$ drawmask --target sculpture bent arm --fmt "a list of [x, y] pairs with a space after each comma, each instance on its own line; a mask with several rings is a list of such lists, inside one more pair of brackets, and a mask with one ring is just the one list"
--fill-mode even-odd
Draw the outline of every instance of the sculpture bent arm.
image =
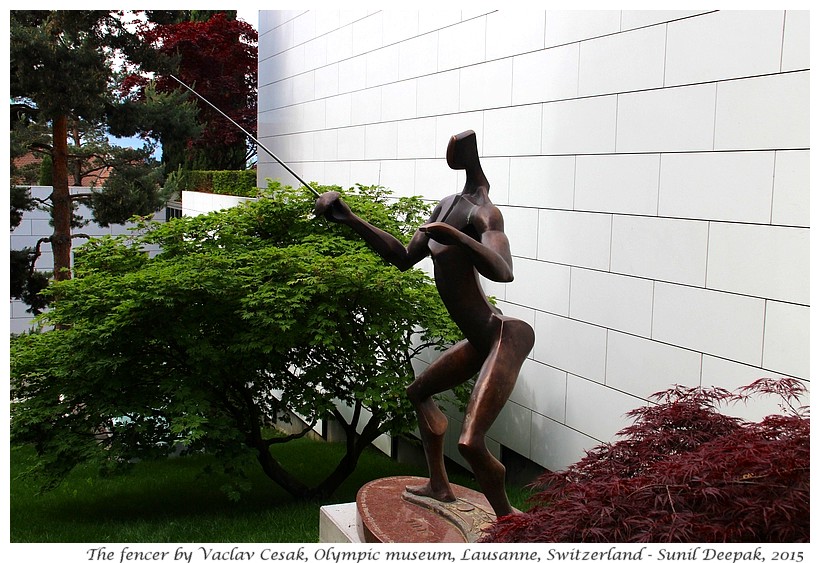
[[501, 282], [511, 282], [513, 278], [512, 259], [509, 246], [509, 241], [503, 230], [503, 219], [499, 210], [494, 205], [478, 208], [471, 221], [480, 235], [480, 242], [448, 224], [440, 222], [435, 222], [422, 226], [419, 230], [425, 233], [431, 238], [441, 244], [458, 244], [468, 253], [475, 268], [483, 276], [492, 281]]

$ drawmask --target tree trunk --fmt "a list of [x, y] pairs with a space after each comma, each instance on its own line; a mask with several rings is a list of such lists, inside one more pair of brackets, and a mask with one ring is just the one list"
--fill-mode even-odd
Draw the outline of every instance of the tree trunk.
[[328, 498], [355, 470], [362, 452], [382, 433], [380, 426], [381, 417], [374, 415], [362, 430], [360, 436], [356, 431], [356, 423], [347, 424], [343, 417], [337, 412], [336, 417], [338, 422], [343, 426], [346, 436], [346, 453], [335, 469], [318, 485], [311, 490], [311, 496], [315, 498]]
[[310, 497], [310, 489], [292, 475], [275, 460], [271, 454], [267, 446], [258, 445], [257, 449], [258, 455], [258, 459], [266, 476], [272, 480], [294, 497], [300, 499], [305, 499]]
[[54, 230], [51, 240], [54, 259], [54, 280], [60, 280], [71, 279], [71, 229], [72, 207], [69, 188], [68, 175], [68, 167], [67, 116], [61, 115], [53, 119], [52, 179], [53, 189], [51, 196]]
[[323, 481], [314, 487], [310, 487], [306, 485], [280, 465], [271, 454], [269, 448], [255, 431], [248, 442], [258, 451], [258, 459], [266, 476], [276, 483], [295, 498], [303, 500], [314, 499], [324, 499], [330, 497], [346, 479], [352, 475], [356, 468], [359, 459], [364, 450], [383, 432], [379, 423], [381, 417], [374, 416], [362, 430], [361, 435], [357, 434], [355, 424], [350, 424], [337, 412], [335, 416], [345, 430], [346, 438], [346, 453], [333, 470]]
[[[83, 159], [76, 156], [70, 160], [71, 175], [73, 178], [72, 185], [77, 186], [82, 185], [83, 175]], [[78, 150], [82, 142], [79, 130], [76, 124], [72, 128], [71, 134], [74, 145]]]

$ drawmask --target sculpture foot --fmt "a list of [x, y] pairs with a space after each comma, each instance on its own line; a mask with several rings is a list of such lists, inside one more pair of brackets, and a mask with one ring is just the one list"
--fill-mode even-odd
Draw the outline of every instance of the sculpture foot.
[[480, 503], [463, 497], [456, 497], [452, 500], [444, 500], [425, 494], [414, 493], [413, 491], [430, 492], [429, 483], [428, 486], [406, 487], [401, 499], [424, 508], [444, 518], [457, 528], [467, 542], [476, 542], [487, 529], [495, 520], [495, 516], [487, 502], [485, 497], [481, 497]]
[[418, 486], [406, 486], [405, 489], [408, 493], [418, 496], [430, 498], [443, 502], [454, 502], [457, 498], [449, 486], [439, 489], [434, 489], [428, 480], [426, 484]]

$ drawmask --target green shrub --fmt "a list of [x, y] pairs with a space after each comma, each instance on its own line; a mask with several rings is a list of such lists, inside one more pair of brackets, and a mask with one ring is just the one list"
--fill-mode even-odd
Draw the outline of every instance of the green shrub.
[[200, 170], [181, 170], [172, 174], [179, 190], [192, 191], [246, 197], [255, 197], [258, 193], [255, 170], [222, 170], [218, 171]]
[[[88, 462], [107, 473], [130, 469], [132, 459], [165, 458], [178, 444], [215, 455], [232, 481], [225, 491], [234, 498], [246, 487], [246, 463], [256, 460], [270, 479], [298, 498], [328, 497], [352, 472], [361, 453], [378, 435], [408, 432], [415, 424], [415, 414], [404, 390], [414, 379], [412, 359], [428, 348], [439, 349], [462, 338], [440, 300], [433, 281], [420, 268], [402, 272], [379, 258], [355, 233], [312, 215], [315, 198], [309, 192], [274, 185], [257, 200], [218, 212], [146, 225], [143, 234], [95, 238], [76, 251], [74, 279], [52, 284], [48, 293], [56, 298], [41, 322], [63, 328], [19, 337], [11, 343], [11, 443], [37, 446], [29, 471], [45, 489], [56, 487], [75, 466]], [[319, 484], [303, 481], [303, 472], [289, 473], [276, 458], [278, 445], [297, 436], [264, 436], [264, 422], [289, 419], [289, 412], [297, 412], [313, 423], [334, 418], [347, 435], [346, 454]], [[391, 199], [386, 188], [361, 186], [344, 194], [353, 209], [404, 241], [430, 211], [420, 198]], [[152, 257], [143, 251], [148, 245], [163, 249]]]
[[226, 170], [211, 172], [213, 193], [217, 194], [252, 197], [257, 195], [256, 174], [256, 170]]

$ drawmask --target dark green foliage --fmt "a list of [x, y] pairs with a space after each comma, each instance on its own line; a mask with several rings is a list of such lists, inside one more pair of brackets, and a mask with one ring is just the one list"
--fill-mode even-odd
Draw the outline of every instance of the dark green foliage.
[[[562, 542], [657, 543], [680, 542], [714, 543], [731, 542], [809, 542], [810, 419], [807, 407], [793, 407], [807, 390], [799, 380], [786, 378], [778, 380], [762, 379], [733, 393], [725, 390], [677, 387], [652, 397], [660, 403], [630, 412], [636, 423], [620, 432], [624, 440], [594, 448], [587, 456], [564, 471], [544, 474], [534, 485], [533, 509], [498, 520], [484, 540], [494, 542]], [[771, 415], [758, 422], [749, 422], [721, 414], [717, 408], [720, 403], [746, 400], [759, 394], [773, 394], [783, 398], [783, 414]]]
[[10, 228], [13, 230], [18, 227], [22, 219], [24, 212], [36, 208], [36, 203], [31, 197], [27, 188], [18, 186], [12, 186], [10, 190]]
[[226, 170], [214, 172], [212, 176], [213, 186], [213, 193], [220, 194], [251, 197], [256, 195], [258, 191], [256, 184], [256, 170]]
[[[111, 134], [121, 137], [129, 137], [139, 135], [144, 139], [152, 139], [162, 145], [162, 159], [166, 170], [175, 170], [180, 163], [168, 159], [168, 154], [177, 151], [183, 151], [193, 138], [198, 138], [202, 132], [202, 126], [197, 123], [198, 110], [187, 94], [177, 90], [162, 92], [158, 91], [154, 82], [145, 82], [144, 77], [133, 75], [125, 76], [119, 86], [119, 104], [108, 107], [108, 123]], [[174, 68], [170, 67], [157, 72], [172, 72]]]
[[39, 174], [37, 184], [43, 186], [50, 186], [53, 182], [53, 175], [52, 160], [50, 155], [45, 154], [39, 168]]
[[[66, 328], [14, 339], [11, 354], [13, 444], [35, 443], [39, 455], [31, 471], [48, 487], [55, 485], [78, 463], [92, 461], [108, 472], [128, 467], [127, 459], [164, 456], [177, 445], [214, 453], [241, 489], [244, 461], [255, 456], [268, 476], [296, 496], [327, 496], [352, 471], [362, 450], [383, 432], [402, 432], [412, 427], [415, 417], [403, 391], [413, 378], [410, 360], [424, 348], [444, 346], [460, 337], [440, 301], [432, 281], [419, 269], [402, 273], [382, 261], [348, 230], [311, 216], [313, 197], [300, 191], [275, 186], [257, 202], [217, 213], [150, 226], [134, 240], [123, 236], [89, 241], [76, 255], [76, 279], [54, 284], [50, 293], [58, 299], [43, 320]], [[264, 423], [286, 417], [293, 410], [309, 420], [335, 419], [349, 436], [345, 454], [336, 469], [319, 484], [306, 484], [275, 461], [275, 444], [284, 438], [264, 436]], [[416, 197], [389, 203], [384, 188], [361, 188], [344, 196], [358, 213], [403, 239], [426, 218], [427, 206]], [[143, 251], [143, 244], [157, 244], [163, 251], [150, 259]]]
[[83, 10], [43, 11], [11, 10], [10, 67], [11, 97], [31, 100], [46, 120], [62, 114], [70, 114], [79, 118], [95, 120], [102, 117], [107, 101], [108, 79], [111, 74], [110, 48], [120, 48], [130, 52], [137, 47], [136, 37], [130, 34], [115, 12]]
[[166, 191], [162, 189], [163, 177], [163, 169], [147, 164], [133, 164], [129, 166], [114, 169], [107, 180], [105, 189], [93, 192], [91, 200], [94, 221], [103, 226], [107, 226], [113, 223], [122, 224], [126, 222], [135, 215], [150, 215], [160, 208], [169, 197]]
[[11, 250], [9, 266], [10, 272], [10, 297], [23, 301], [28, 307], [27, 311], [36, 314], [41, 313], [49, 303], [49, 299], [41, 291], [47, 287], [49, 282], [49, 276], [43, 272], [37, 271], [32, 268], [36, 252], [30, 248], [25, 248], [21, 250]]

